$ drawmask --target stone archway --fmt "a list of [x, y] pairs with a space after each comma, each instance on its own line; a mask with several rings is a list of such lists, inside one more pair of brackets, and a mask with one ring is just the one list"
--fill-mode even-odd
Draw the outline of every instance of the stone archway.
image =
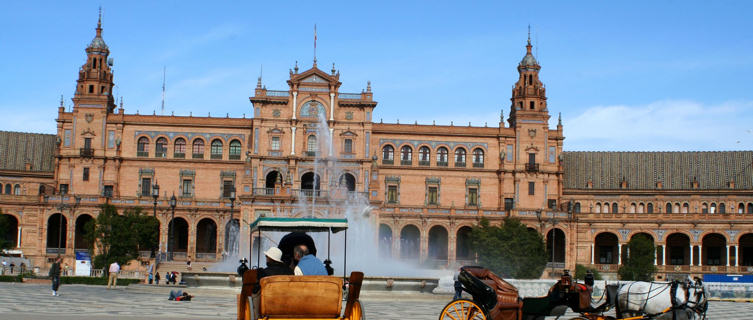
[[[188, 246], [188, 223], [184, 218], [180, 217], [176, 217], [173, 221], [173, 223], [170, 223], [168, 227], [168, 251], [170, 252], [186, 254]], [[174, 235], [171, 242], [170, 235]], [[174, 233], [172, 232], [174, 227]]]
[[224, 244], [223, 259], [229, 256], [235, 256], [239, 253], [240, 233], [240, 224], [238, 219], [232, 219], [227, 222], [225, 226], [225, 233]]
[[65, 253], [65, 250], [67, 242], [67, 218], [59, 213], [55, 213], [48, 218], [47, 227], [47, 253]]
[[320, 176], [313, 172], [307, 172], [301, 176], [301, 188], [306, 195], [309, 196], [317, 195], [321, 191], [320, 184]]
[[379, 248], [380, 256], [385, 257], [392, 257], [392, 229], [388, 225], [384, 224], [379, 224], [379, 232], [378, 236], [379, 240]]
[[471, 237], [472, 228], [468, 226], [464, 226], [459, 228], [456, 235], [456, 260], [473, 260], [473, 255], [471, 241], [470, 235]]
[[446, 229], [442, 226], [436, 225], [429, 230], [428, 239], [428, 255], [429, 259], [440, 260], [447, 260], [448, 256], [448, 233]]
[[740, 266], [753, 266], [753, 233], [748, 233], [743, 235], [739, 239], [739, 249], [740, 251], [738, 255], [739, 263]]
[[[690, 238], [686, 235], [682, 233], [674, 233], [667, 236], [666, 247], [665, 264], [670, 265], [690, 265], [690, 261], [689, 257], [690, 253]], [[666, 263], [666, 258], [670, 259], [668, 263]]]
[[[547, 252], [548, 262], [561, 263], [565, 263], [566, 243], [565, 233], [559, 228], [554, 228], [548, 232], [546, 238]], [[554, 248], [554, 254], [551, 252]]]
[[274, 193], [274, 189], [276, 185], [277, 184], [282, 182], [282, 178], [281, 174], [277, 171], [275, 170], [271, 170], [273, 171], [268, 172], [265, 178], [265, 182], [266, 194], [270, 195]]
[[74, 250], [88, 250], [91, 245], [86, 237], [86, 224], [94, 220], [94, 218], [87, 214], [81, 214], [76, 220], [74, 240]]
[[704, 236], [702, 240], [702, 247], [701, 260], [703, 265], [710, 266], [721, 266], [727, 263], [726, 239], [723, 235], [716, 233], [711, 233]]
[[8, 228], [5, 234], [0, 235], [5, 241], [9, 243], [11, 248], [15, 248], [18, 247], [18, 220], [15, 216], [7, 214], [1, 214], [0, 218], [5, 219]]
[[197, 259], [204, 255], [207, 258], [213, 258], [217, 250], [217, 226], [213, 219], [205, 218], [199, 221], [196, 228], [196, 249]]
[[594, 243], [594, 262], [598, 264], [618, 264], [618, 253], [619, 241], [617, 235], [610, 232], [602, 232], [596, 236]]
[[356, 190], [356, 180], [354, 176], [349, 173], [345, 173], [341, 175], [339, 180], [339, 184], [341, 188], [346, 188], [347, 190], [348, 191], [352, 192]]
[[401, 229], [400, 246], [401, 249], [400, 256], [401, 259], [410, 260], [418, 260], [420, 256], [420, 232], [418, 228], [414, 225], [407, 225]]

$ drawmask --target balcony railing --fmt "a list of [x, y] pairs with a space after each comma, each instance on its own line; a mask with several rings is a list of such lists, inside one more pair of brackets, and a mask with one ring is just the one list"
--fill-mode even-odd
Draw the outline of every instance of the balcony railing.
[[394, 160], [390, 159], [383, 159], [382, 162], [382, 164], [388, 165], [392, 165], [394, 164]]
[[148, 157], [148, 151], [137, 151], [137, 157]]
[[93, 157], [94, 153], [94, 149], [92, 148], [81, 148], [80, 151], [80, 156], [83, 157], [89, 158]]
[[361, 99], [361, 94], [359, 93], [339, 93], [338, 96], [339, 99], [352, 99], [356, 100]]
[[314, 157], [318, 154], [317, 153], [316, 151], [306, 151], [305, 154], [305, 156], [310, 157]]
[[309, 197], [307, 198], [315, 197], [319, 198], [320, 197], [325, 197], [328, 195], [327, 191], [320, 190], [306, 189], [300, 189], [298, 193], [300, 197]]
[[174, 153], [174, 158], [183, 159], [185, 158], [185, 153], [176, 153], [178, 152]]
[[166, 153], [164, 152], [155, 152], [155, 157], [158, 158], [164, 158], [166, 157]]
[[65, 254], [66, 250], [66, 248], [46, 248], [46, 253], [49, 254]]
[[418, 164], [420, 165], [418, 166], [430, 166], [430, 161], [426, 160], [419, 160]]
[[546, 267], [547, 268], [551, 268], [564, 269], [565, 267], [565, 263], [563, 262], [547, 262]]
[[287, 97], [290, 95], [289, 91], [271, 90], [267, 90], [266, 93], [267, 96], [283, 97]]
[[412, 160], [401, 160], [401, 165], [405, 166], [409, 166], [412, 165]]
[[229, 160], [240, 160], [240, 154], [230, 154], [229, 156]]
[[436, 165], [439, 166], [446, 167], [448, 166], [448, 162], [446, 161], [437, 161]]
[[253, 192], [253, 195], [274, 195], [275, 193], [275, 189], [273, 188], [254, 188], [252, 192]]
[[222, 154], [211, 154], [210, 159], [215, 160], [221, 160], [222, 158]]
[[484, 163], [482, 162], [474, 162], [473, 165], [474, 168], [484, 168]]
[[525, 170], [529, 172], [538, 172], [539, 170], [539, 164], [537, 163], [526, 163], [525, 166]]
[[202, 153], [194, 153], [192, 156], [193, 159], [202, 159], [204, 158], [204, 154]]
[[455, 162], [455, 167], [466, 167], [466, 163], [464, 162]]

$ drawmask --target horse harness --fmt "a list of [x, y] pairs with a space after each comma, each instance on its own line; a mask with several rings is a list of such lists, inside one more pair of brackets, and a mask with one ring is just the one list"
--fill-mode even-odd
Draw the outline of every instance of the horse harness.
[[[676, 281], [672, 281], [668, 286], [661, 289], [656, 288], [657, 292], [653, 292], [653, 288], [654, 282], [650, 282], [646, 298], [641, 309], [645, 310], [646, 305], [648, 301], [664, 292], [669, 288], [670, 292], [670, 298], [671, 306], [661, 312], [652, 314], [647, 314], [645, 315], [652, 319], [672, 311], [672, 319], [677, 320], [677, 310], [690, 310], [705, 319], [706, 317], [707, 304], [705, 303], [701, 306], [701, 299], [705, 298], [706, 294], [702, 285], [691, 284], [689, 281], [684, 282]], [[681, 285], [685, 292], [685, 297], [684, 302], [677, 301], [676, 296], [677, 290]], [[690, 307], [690, 291], [691, 287], [697, 289], [694, 295], [696, 299]], [[630, 294], [630, 288], [632, 284], [628, 288], [628, 297]]]

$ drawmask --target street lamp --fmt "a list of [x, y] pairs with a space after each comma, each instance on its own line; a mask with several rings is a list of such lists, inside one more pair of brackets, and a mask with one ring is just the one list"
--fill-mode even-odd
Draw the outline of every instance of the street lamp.
[[[173, 194], [169, 200], [169, 204], [171, 208], [172, 212], [172, 216], [170, 222], [169, 221], [170, 234], [170, 238], [168, 244], [168, 260], [172, 262], [173, 258], [172, 252], [173, 250], [174, 252], [174, 224], [173, 226], [175, 211], [176, 203], [177, 201], [175, 195]], [[169, 249], [173, 248], [172, 249], [172, 251]]]
[[234, 203], [236, 199], [236, 193], [234, 185], [233, 187], [232, 185], [229, 199], [231, 203], [230, 204], [231, 208], [230, 213], [230, 219], [232, 222], [233, 216]]
[[[63, 203], [63, 196], [62, 192], [60, 196], [61, 202], [61, 203], [58, 208], [60, 210], [59, 217], [59, 226], [58, 243], [58, 247], [57, 254], [59, 257], [61, 253], [62, 237], [63, 229], [62, 231], [63, 213], [64, 209], [69, 208], [71, 207]], [[72, 214], [74, 211], [76, 206], [77, 207], [80, 203], [81, 199], [82, 198], [78, 196], [74, 196], [75, 201], [75, 205], [71, 210]]]
[[153, 205], [154, 203], [154, 207], [153, 216], [156, 217], [157, 205], [157, 200], [159, 196], [159, 189], [160, 189], [159, 185], [155, 183], [152, 187], [152, 196], [154, 200]]

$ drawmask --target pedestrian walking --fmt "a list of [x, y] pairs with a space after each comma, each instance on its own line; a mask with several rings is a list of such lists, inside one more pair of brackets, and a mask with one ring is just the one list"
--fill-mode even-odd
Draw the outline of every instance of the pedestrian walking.
[[191, 271], [192, 270], [191, 261], [190, 256], [186, 262], [187, 266], [187, 271]]
[[58, 296], [58, 291], [60, 283], [60, 277], [61, 271], [60, 264], [62, 260], [62, 258], [58, 256], [50, 268], [49, 273], [49, 277], [51, 278], [52, 284], [52, 288], [51, 286], [53, 296]]
[[118, 263], [114, 262], [110, 265], [109, 270], [108, 289], [112, 288], [110, 287], [112, 286], [116, 288], [117, 284], [117, 280], [118, 274], [120, 271], [120, 267]]
[[10, 268], [10, 273], [13, 274], [15, 265], [12, 261], [9, 266]]
[[148, 275], [148, 284], [152, 284], [153, 282], [153, 277], [154, 277], [153, 273], [153, 269], [154, 265], [152, 264], [151, 263], [148, 267], [147, 271]]
[[160, 279], [160, 275], [158, 271], [155, 275], [155, 284], [158, 285], [159, 285]]

